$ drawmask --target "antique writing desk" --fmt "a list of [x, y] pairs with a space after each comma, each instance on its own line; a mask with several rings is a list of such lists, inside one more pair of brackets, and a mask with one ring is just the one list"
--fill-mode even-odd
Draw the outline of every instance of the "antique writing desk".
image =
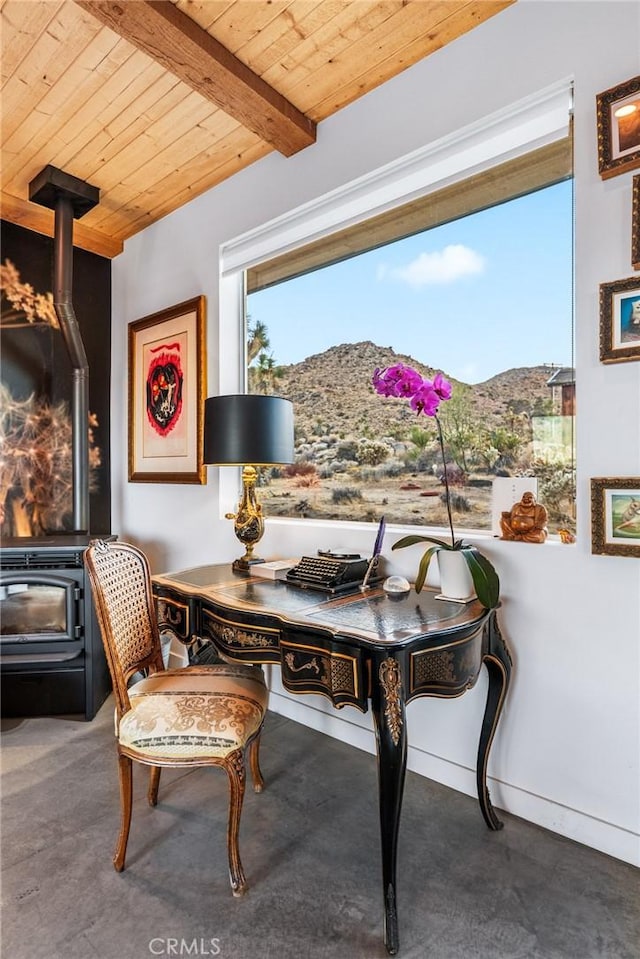
[[510, 654], [499, 632], [495, 611], [486, 611], [477, 600], [464, 605], [436, 599], [433, 591], [411, 592], [400, 599], [388, 597], [379, 587], [338, 597], [232, 571], [229, 565], [199, 567], [153, 578], [160, 630], [171, 633], [194, 650], [202, 650], [202, 643], [211, 643], [225, 659], [263, 664], [280, 664], [283, 686], [292, 693], [320, 693], [329, 699], [337, 709], [349, 704], [365, 712], [370, 703], [376, 731], [386, 948], [392, 956], [398, 950], [399, 938], [396, 896], [396, 851], [406, 764], [407, 740], [405, 705], [420, 696], [457, 697], [474, 685], [484, 662], [488, 672], [488, 694], [478, 748], [477, 785], [480, 809], [489, 828], [497, 831], [502, 825], [491, 805], [486, 780], [488, 754], [508, 687], [511, 669]]

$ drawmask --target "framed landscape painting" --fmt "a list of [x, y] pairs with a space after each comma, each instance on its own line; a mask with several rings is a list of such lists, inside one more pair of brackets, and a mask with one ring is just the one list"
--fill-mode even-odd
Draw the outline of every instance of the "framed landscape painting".
[[130, 482], [186, 483], [205, 484], [206, 472], [203, 462], [203, 411], [205, 383], [205, 296], [200, 296], [129, 324], [129, 462], [128, 477]]
[[599, 172], [603, 179], [640, 167], [640, 75], [597, 95], [596, 100]]
[[630, 277], [622, 280], [601, 284], [600, 289], [600, 360], [605, 363], [621, 362], [640, 359], [640, 277]]
[[632, 268], [637, 271], [640, 270], [640, 174], [633, 177], [632, 192], [632, 236], [631, 240], [632, 256]]
[[599, 554], [640, 557], [640, 476], [627, 478], [591, 478], [591, 489], [592, 553]]

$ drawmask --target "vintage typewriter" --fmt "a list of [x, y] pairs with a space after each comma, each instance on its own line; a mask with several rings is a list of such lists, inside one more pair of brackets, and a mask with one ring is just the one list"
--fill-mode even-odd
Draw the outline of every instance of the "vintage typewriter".
[[318, 590], [329, 593], [343, 592], [357, 589], [363, 581], [370, 562], [356, 554], [333, 551], [318, 551], [317, 557], [303, 556], [298, 564], [290, 569], [286, 575], [286, 582], [292, 585]]

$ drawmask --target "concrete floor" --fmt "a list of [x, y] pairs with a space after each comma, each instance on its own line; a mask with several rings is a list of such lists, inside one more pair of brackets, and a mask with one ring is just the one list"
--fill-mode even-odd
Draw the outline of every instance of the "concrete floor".
[[[216, 956], [231, 959], [384, 959], [375, 758], [271, 713], [263, 736], [262, 765], [267, 787], [260, 796], [247, 789], [241, 831], [241, 853], [250, 888], [245, 898], [232, 898], [226, 868], [226, 777], [221, 770], [163, 771], [158, 808], [150, 809], [145, 801], [146, 775], [138, 766], [126, 871], [118, 876], [110, 863], [118, 826], [118, 796], [112, 726], [111, 699], [90, 724], [66, 718], [3, 720], [2, 821], [3, 898], [2, 957], [8, 959], [146, 959], [151, 956]], [[501, 833], [487, 831], [475, 801], [411, 773], [407, 777], [399, 849], [400, 958], [413, 959], [637, 959], [640, 955], [640, 872], [629, 866], [508, 815]]]

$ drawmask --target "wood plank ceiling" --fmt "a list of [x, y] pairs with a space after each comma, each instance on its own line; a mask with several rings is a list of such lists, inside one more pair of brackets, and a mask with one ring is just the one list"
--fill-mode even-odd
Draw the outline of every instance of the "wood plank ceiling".
[[29, 184], [48, 163], [100, 188], [100, 204], [74, 224], [74, 243], [105, 256], [118, 255], [126, 239], [273, 150], [289, 156], [301, 149], [313, 149], [318, 124], [351, 102], [509, 6], [514, 0], [207, 0], [118, 0], [0, 0], [1, 44], [2, 218], [45, 234], [53, 234], [53, 212], [29, 201]]

